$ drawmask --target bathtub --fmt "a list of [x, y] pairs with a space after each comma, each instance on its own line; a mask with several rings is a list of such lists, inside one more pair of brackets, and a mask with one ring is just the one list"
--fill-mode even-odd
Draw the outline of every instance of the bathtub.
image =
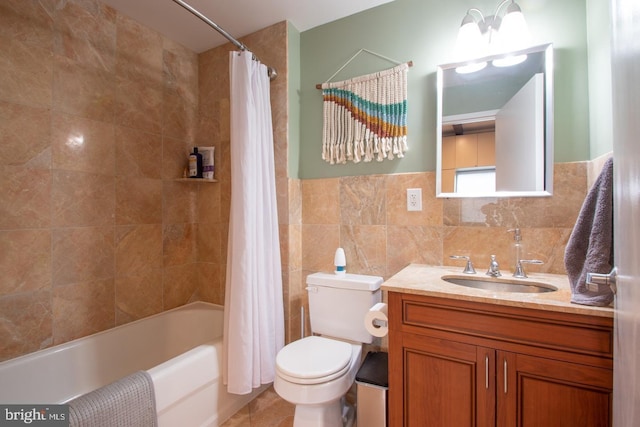
[[228, 394], [221, 378], [221, 355], [223, 320], [223, 307], [208, 303], [196, 302], [95, 334], [0, 363], [0, 404], [34, 404], [63, 403], [140, 370], [145, 370], [150, 374], [154, 384], [159, 426], [217, 426], [243, 407], [265, 389], [266, 385], [247, 395]]

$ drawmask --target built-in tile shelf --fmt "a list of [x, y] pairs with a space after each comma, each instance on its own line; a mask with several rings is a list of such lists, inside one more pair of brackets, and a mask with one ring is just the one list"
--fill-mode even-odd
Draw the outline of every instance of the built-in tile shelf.
[[184, 182], [199, 182], [212, 183], [216, 183], [219, 181], [215, 179], [194, 178], [177, 178], [179, 179], [175, 179], [175, 181]]

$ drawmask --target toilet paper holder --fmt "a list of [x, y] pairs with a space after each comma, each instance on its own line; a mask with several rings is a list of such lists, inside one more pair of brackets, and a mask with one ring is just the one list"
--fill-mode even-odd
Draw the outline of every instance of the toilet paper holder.
[[370, 334], [375, 337], [385, 337], [388, 333], [387, 303], [377, 303], [370, 308], [364, 319], [365, 327]]
[[388, 325], [388, 321], [381, 319], [374, 319], [372, 322], [373, 326], [378, 328], [383, 327], [387, 327]]

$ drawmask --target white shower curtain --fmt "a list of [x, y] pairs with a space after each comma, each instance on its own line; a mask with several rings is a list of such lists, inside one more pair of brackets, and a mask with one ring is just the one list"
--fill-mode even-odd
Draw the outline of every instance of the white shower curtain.
[[275, 357], [284, 344], [284, 320], [281, 266], [275, 185], [274, 154], [269, 81], [266, 66], [253, 59], [251, 52], [230, 52], [230, 95], [231, 125], [230, 138], [231, 160], [231, 202], [225, 299], [223, 370], [223, 378], [229, 392], [236, 394], [246, 394], [262, 384], [273, 382], [275, 375]]

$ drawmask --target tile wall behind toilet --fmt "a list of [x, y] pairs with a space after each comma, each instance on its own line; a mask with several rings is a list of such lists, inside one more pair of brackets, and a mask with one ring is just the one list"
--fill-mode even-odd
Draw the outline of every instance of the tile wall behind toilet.
[[[354, 273], [378, 275], [388, 278], [410, 263], [463, 266], [463, 262], [450, 260], [449, 256], [454, 254], [471, 256], [478, 271], [487, 270], [491, 253], [497, 255], [503, 270], [512, 271], [509, 261], [513, 235], [506, 231], [515, 227], [521, 228], [527, 257], [543, 260], [545, 265], [528, 267], [528, 271], [565, 274], [563, 262], [564, 249], [587, 191], [587, 173], [590, 162], [555, 163], [554, 178], [554, 193], [552, 197], [524, 198], [439, 199], [435, 197], [435, 176], [433, 172], [307, 180], [302, 182], [303, 214], [303, 274], [320, 270], [332, 271], [334, 249], [340, 245], [346, 250], [347, 270]], [[423, 210], [419, 212], [407, 212], [406, 207], [406, 188], [422, 188]]]
[[[513, 236], [506, 231], [514, 227], [521, 227], [526, 256], [544, 261], [542, 266], [528, 266], [528, 271], [566, 274], [563, 263], [564, 250], [591, 180], [596, 178], [603, 161], [589, 162], [555, 163], [554, 168], [554, 196], [541, 198], [510, 198], [440, 199], [435, 197], [435, 172], [302, 180], [302, 278], [313, 271], [332, 271], [335, 248], [341, 246], [346, 250], [347, 272], [382, 276], [385, 280], [411, 263], [458, 266], [462, 272], [463, 262], [448, 259], [451, 254], [470, 255], [480, 275], [487, 269], [491, 253], [497, 255], [503, 271], [514, 271], [509, 264]], [[406, 207], [406, 188], [422, 188], [423, 210], [419, 212], [407, 212]], [[374, 340], [373, 345], [386, 349], [388, 344], [387, 338]], [[309, 325], [307, 320], [305, 332], [309, 333]]]

